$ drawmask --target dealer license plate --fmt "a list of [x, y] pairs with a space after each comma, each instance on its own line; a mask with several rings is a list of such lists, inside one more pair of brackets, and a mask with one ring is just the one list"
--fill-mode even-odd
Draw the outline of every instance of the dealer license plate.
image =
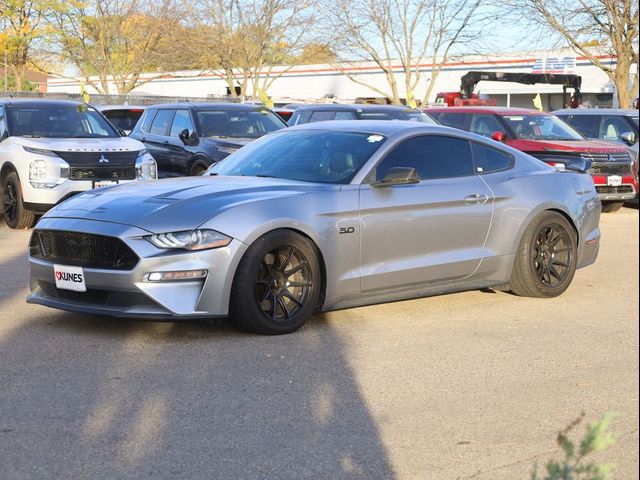
[[621, 186], [622, 184], [622, 177], [618, 175], [612, 175], [607, 177], [607, 185], [610, 186]]
[[55, 284], [58, 289], [70, 290], [78, 292], [87, 292], [84, 274], [82, 267], [58, 265], [55, 263], [54, 268]]
[[118, 184], [118, 181], [94, 181], [93, 184], [93, 188], [99, 188], [116, 185]]

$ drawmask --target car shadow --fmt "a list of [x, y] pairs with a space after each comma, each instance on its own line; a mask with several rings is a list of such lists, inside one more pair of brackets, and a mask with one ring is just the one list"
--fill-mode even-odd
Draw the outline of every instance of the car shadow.
[[386, 479], [395, 477], [375, 423], [361, 394], [340, 336], [323, 315], [317, 315], [299, 331], [285, 336], [260, 336], [239, 332], [226, 320], [195, 322], [158, 322], [125, 320], [39, 309], [35, 312], [24, 310], [25, 321], [4, 338], [0, 336], [0, 380], [4, 388], [0, 400], [0, 462], [3, 478], [124, 478], [343, 479]]

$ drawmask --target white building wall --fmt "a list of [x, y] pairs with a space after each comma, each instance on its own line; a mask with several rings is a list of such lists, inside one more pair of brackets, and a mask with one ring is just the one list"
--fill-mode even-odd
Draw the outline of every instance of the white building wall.
[[[461, 76], [471, 70], [487, 70], [531, 73], [542, 69], [556, 73], [574, 73], [582, 76], [582, 89], [584, 93], [613, 94], [614, 87], [606, 75], [586, 59], [577, 55], [570, 49], [551, 51], [537, 51], [495, 55], [458, 57], [447, 62], [436, 79], [429, 101], [433, 101], [438, 92], [459, 90]], [[274, 71], [285, 72], [275, 81], [267, 93], [274, 99], [285, 98], [305, 100], [318, 100], [328, 97], [351, 101], [357, 97], [375, 97], [380, 95], [366, 87], [352, 81], [333, 65], [301, 65], [292, 67], [274, 67]], [[205, 97], [211, 95], [226, 95], [226, 83], [219, 72], [203, 72], [189, 71], [147, 76], [151, 81], [135, 89], [132, 93], [156, 95]], [[480, 93], [501, 96], [508, 96], [562, 93], [562, 87], [554, 85], [525, 85], [495, 82], [481, 82], [475, 90]], [[375, 64], [361, 62], [348, 65], [347, 70], [364, 82], [372, 84], [384, 91], [388, 91], [384, 74]], [[47, 91], [79, 93], [81, 81], [61, 78], [50, 78]], [[432, 69], [427, 61], [419, 66], [424, 77], [414, 92], [416, 98], [421, 99], [425, 93], [428, 78]], [[398, 65], [396, 69], [397, 82], [404, 97], [404, 77]], [[602, 62], [615, 65], [615, 58], [602, 56]], [[87, 92], [94, 93], [91, 88], [87, 86]], [[110, 93], [117, 93], [114, 86]], [[273, 75], [266, 71], [263, 75]]]

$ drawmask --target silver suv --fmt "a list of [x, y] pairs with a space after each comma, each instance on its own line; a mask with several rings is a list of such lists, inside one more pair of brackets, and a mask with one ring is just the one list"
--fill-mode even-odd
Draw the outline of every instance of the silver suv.
[[157, 179], [157, 165], [139, 141], [124, 137], [93, 107], [79, 102], [34, 100], [0, 100], [0, 190], [2, 201], [0, 209], [9, 228], [28, 228], [33, 225], [36, 215], [43, 213], [63, 200], [83, 191], [136, 180]]

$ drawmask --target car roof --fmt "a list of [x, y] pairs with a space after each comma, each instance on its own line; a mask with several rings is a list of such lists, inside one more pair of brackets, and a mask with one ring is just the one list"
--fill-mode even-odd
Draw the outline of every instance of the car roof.
[[429, 107], [423, 110], [426, 113], [455, 113], [468, 114], [477, 113], [503, 115], [549, 115], [549, 113], [539, 111], [539, 110], [524, 108], [503, 107], [483, 106], [479, 106], [459, 107], [455, 106], [453, 107]]
[[96, 106], [97, 109], [101, 111], [118, 110], [136, 110], [140, 111], [150, 107], [148, 106], [125, 105], [103, 105], [99, 106]]
[[303, 130], [325, 130], [377, 134], [388, 136], [401, 131], [410, 129], [414, 130], [421, 130], [425, 132], [455, 132], [456, 135], [466, 133], [460, 130], [438, 125], [401, 120], [363, 120], [359, 121], [347, 120], [328, 120], [330, 121], [314, 122], [302, 124], [287, 128], [286, 131]]
[[299, 106], [296, 110], [299, 111], [309, 110], [322, 111], [351, 111], [355, 112], [360, 111], [376, 112], [393, 111], [418, 111], [420, 110], [403, 105], [388, 105], [366, 104], [308, 104]]
[[210, 103], [204, 103], [181, 102], [177, 103], [158, 104], [146, 107], [147, 109], [158, 108], [173, 108], [177, 109], [181, 108], [190, 107], [199, 110], [247, 110], [245, 111], [254, 110], [263, 110], [267, 108], [260, 104], [225, 103], [218, 103], [214, 102]]
[[606, 115], [629, 116], [638, 116], [639, 113], [638, 110], [628, 109], [602, 108], [580, 108], [576, 109], [563, 109], [552, 112], [553, 114], [558, 115]]
[[76, 106], [83, 105], [83, 102], [64, 100], [35, 99], [16, 99], [8, 98], [6, 99], [0, 99], [0, 104], [7, 106], [12, 105], [30, 107], [39, 107], [44, 105], [49, 106]]

